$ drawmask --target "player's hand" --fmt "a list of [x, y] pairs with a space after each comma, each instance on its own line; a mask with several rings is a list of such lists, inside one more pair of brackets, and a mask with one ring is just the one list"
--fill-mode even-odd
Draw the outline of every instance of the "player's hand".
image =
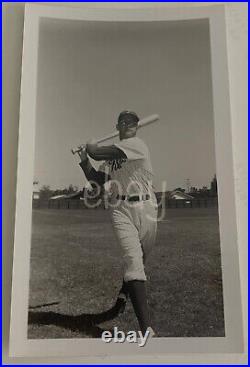
[[97, 142], [95, 138], [90, 139], [88, 142], [87, 140], [86, 147], [89, 146], [96, 146], [97, 144]]
[[94, 151], [97, 146], [97, 141], [93, 138], [87, 142], [86, 145], [86, 151], [89, 152]]

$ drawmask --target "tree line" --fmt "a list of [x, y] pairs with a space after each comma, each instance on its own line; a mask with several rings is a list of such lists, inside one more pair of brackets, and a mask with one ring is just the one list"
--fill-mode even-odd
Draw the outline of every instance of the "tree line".
[[195, 198], [200, 198], [217, 197], [218, 194], [217, 189], [217, 179], [215, 174], [214, 176], [210, 183], [210, 187], [204, 186], [202, 188], [198, 188], [194, 186], [191, 186], [189, 191], [187, 191], [183, 188], [179, 187], [174, 190], [176, 190], [181, 191], [185, 193], [189, 194]]
[[[198, 188], [194, 186], [190, 187], [190, 190], [186, 191], [186, 189], [181, 187], [176, 187], [178, 188], [174, 189], [189, 194], [195, 198], [200, 198], [217, 197], [217, 179], [215, 174], [212, 180], [211, 179], [210, 187], [204, 186], [202, 188]], [[49, 200], [51, 197], [59, 195], [68, 195], [73, 194], [79, 191], [78, 187], [71, 184], [68, 187], [61, 189], [52, 190], [49, 185], [43, 185], [39, 191], [39, 198], [42, 200]], [[33, 183], [34, 185], [38, 183], [39, 182], [35, 181]], [[171, 193], [170, 191], [169, 194]]]
[[79, 190], [77, 186], [73, 186], [71, 183], [68, 187], [61, 189], [52, 190], [49, 185], [43, 185], [39, 191], [39, 198], [42, 200], [49, 200], [51, 197], [59, 195], [68, 195], [76, 193]]

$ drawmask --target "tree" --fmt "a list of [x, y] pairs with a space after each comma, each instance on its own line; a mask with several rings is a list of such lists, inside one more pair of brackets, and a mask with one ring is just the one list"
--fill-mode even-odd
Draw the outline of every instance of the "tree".
[[197, 192], [199, 192], [199, 196], [205, 198], [209, 197], [210, 195], [210, 190], [206, 187], [208, 186], [204, 186]]
[[40, 194], [40, 199], [43, 200], [48, 200], [52, 195], [53, 197], [53, 191], [49, 188], [51, 187], [47, 185], [43, 185], [40, 190], [39, 192]]
[[190, 190], [190, 194], [196, 194], [198, 191], [199, 190], [195, 187], [191, 187]]
[[61, 194], [68, 195], [72, 194], [78, 191], [78, 187], [77, 186], [73, 186], [71, 183], [69, 186], [61, 190], [57, 190], [60, 191]]
[[78, 187], [74, 186], [71, 184], [70, 184], [68, 188], [65, 190], [67, 190], [67, 194], [72, 194], [78, 191]]
[[217, 196], [217, 179], [215, 174], [211, 182], [210, 186], [210, 190], [211, 196]]
[[194, 187], [191, 187], [190, 190], [189, 194], [195, 198], [199, 196], [199, 192], [198, 188]]

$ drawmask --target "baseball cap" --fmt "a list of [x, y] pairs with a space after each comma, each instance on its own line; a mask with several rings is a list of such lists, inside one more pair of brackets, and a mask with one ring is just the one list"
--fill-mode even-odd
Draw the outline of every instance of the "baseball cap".
[[118, 125], [122, 124], [131, 125], [137, 125], [139, 120], [139, 118], [135, 112], [126, 110], [127, 111], [123, 111], [119, 114], [118, 121]]

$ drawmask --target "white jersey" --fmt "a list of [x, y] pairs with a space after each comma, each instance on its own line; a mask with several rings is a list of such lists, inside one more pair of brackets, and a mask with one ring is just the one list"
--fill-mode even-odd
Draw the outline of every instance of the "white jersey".
[[106, 161], [100, 166], [99, 170], [104, 172], [110, 176], [111, 180], [110, 190], [113, 198], [115, 199], [118, 195], [125, 195], [127, 196], [145, 194], [150, 194], [150, 196], [154, 196], [152, 186], [153, 174], [149, 151], [145, 143], [139, 137], [131, 137], [133, 138], [124, 139], [114, 145], [124, 152], [127, 158], [115, 160]]

